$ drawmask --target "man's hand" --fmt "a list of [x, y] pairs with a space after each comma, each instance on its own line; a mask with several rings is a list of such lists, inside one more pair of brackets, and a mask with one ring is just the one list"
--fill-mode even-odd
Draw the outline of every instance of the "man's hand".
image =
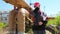
[[38, 24], [41, 25], [44, 23], [40, 21]]

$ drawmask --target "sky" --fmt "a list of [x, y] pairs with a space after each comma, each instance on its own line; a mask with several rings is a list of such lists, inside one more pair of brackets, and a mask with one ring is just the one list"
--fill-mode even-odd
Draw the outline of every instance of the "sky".
[[[60, 8], [60, 0], [31, 0], [32, 5], [31, 5], [34, 9], [33, 4], [35, 2], [39, 2], [41, 6], [40, 9], [41, 7], [41, 11], [45, 12], [48, 16], [55, 16], [58, 12], [59, 14]], [[5, 11], [9, 11], [13, 9], [13, 5], [12, 5], [8, 3], [6, 3], [2, 0], [0, 0], [0, 12], [3, 11], [1, 12]], [[30, 0], [26, 0], [27, 3], [30, 4]]]

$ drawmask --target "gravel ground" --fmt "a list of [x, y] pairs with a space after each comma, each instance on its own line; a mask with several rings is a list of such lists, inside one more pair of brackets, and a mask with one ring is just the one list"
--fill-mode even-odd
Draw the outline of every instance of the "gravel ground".
[[5, 34], [9, 31], [5, 30], [2, 30], [1, 29], [0, 34]]
[[[5, 29], [2, 29], [0, 32], [0, 34], [5, 34], [9, 32]], [[50, 32], [46, 30], [46, 34], [53, 34], [51, 33]], [[31, 32], [28, 34], [33, 34]], [[27, 34], [27, 33], [26, 32], [26, 34]]]

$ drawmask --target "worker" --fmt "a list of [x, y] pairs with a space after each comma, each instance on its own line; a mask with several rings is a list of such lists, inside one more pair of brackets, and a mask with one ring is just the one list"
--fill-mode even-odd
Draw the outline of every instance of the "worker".
[[35, 2], [34, 4], [34, 8], [35, 8], [33, 12], [32, 11], [33, 18], [33, 22], [34, 24], [32, 28], [34, 34], [46, 34], [45, 29], [46, 24], [47, 22], [46, 17], [47, 15], [41, 12], [40, 7], [41, 6], [39, 2]]

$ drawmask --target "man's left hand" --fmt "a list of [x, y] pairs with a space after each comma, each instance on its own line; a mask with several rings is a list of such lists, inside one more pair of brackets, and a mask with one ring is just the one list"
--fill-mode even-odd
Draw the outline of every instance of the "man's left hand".
[[42, 25], [44, 23], [40, 21], [39, 24], [40, 25]]

